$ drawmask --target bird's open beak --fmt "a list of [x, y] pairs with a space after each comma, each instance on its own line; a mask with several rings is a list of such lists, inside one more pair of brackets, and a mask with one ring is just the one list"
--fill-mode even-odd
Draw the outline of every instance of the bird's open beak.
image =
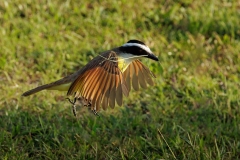
[[158, 61], [159, 60], [158, 57], [157, 57], [152, 53], [150, 54], [148, 54], [147, 58], [149, 58], [153, 60]]

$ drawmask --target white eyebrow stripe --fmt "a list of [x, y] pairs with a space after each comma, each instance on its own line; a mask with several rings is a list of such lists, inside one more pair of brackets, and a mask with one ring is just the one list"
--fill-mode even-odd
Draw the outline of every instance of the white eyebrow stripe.
[[141, 44], [135, 43], [126, 43], [121, 46], [136, 46], [141, 48], [146, 51], [150, 53], [152, 53], [152, 52], [149, 47], [146, 46]]

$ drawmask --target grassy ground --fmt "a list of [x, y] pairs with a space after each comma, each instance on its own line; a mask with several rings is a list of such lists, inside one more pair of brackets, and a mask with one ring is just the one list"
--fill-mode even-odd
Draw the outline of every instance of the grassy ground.
[[[118, 1], [110, 2], [58, 0], [54, 1], [40, 0], [34, 2], [30, 0], [1, 0], [0, 5], [0, 83], [0, 159], [166, 159], [240, 159], [240, 44], [240, 14], [239, 10], [240, 5], [239, 1], [203, 1], [181, 0], [177, 2], [171, 0], [147, 1]], [[129, 97], [124, 99], [124, 106], [100, 112], [100, 117], [96, 117], [85, 109], [80, 109], [78, 119], [74, 117], [71, 111], [71, 106], [65, 99], [65, 93], [54, 91], [48, 92], [44, 91], [26, 98], [20, 97], [23, 92], [42, 84], [54, 81], [79, 69], [100, 52], [123, 44], [130, 39], [138, 39], [147, 43], [160, 59], [161, 64], [147, 60], [143, 61], [158, 76], [155, 80], [156, 85], [146, 90], [132, 91]]]

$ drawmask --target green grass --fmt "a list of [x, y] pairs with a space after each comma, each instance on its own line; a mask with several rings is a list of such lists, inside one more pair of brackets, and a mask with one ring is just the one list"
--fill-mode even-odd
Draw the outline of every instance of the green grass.
[[[240, 40], [239, 1], [194, 1], [190, 0], [170, 1], [125, 1], [77, 1], [45, 1], [17, 0], [13, 1], [4, 0], [0, 2], [0, 80], [0, 159], [219, 159], [240, 159]], [[100, 117], [95, 116], [83, 108], [78, 111], [78, 120], [74, 117], [71, 111], [71, 106], [65, 98], [66, 93], [55, 91], [44, 91], [29, 97], [20, 97], [23, 92], [42, 84], [51, 82], [72, 73], [83, 66], [91, 59], [102, 51], [121, 45], [130, 39], [138, 39], [144, 41], [160, 59], [160, 64], [149, 60], [142, 60], [157, 76], [155, 80], [156, 85], [145, 90], [132, 91], [129, 97], [124, 99], [123, 107], [118, 107], [100, 112]]]

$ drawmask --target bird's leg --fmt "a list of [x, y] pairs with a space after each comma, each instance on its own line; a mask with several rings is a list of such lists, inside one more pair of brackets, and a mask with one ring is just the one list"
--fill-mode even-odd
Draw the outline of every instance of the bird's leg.
[[94, 115], [99, 116], [98, 112], [95, 110], [94, 109], [92, 110], [91, 107], [92, 103], [91, 105], [91, 101], [89, 101], [88, 104], [84, 105], [84, 106], [89, 108], [89, 110], [90, 108]]
[[77, 116], [77, 114], [76, 111], [77, 113], [76, 108], [76, 102], [77, 98], [73, 98], [75, 99], [72, 101], [68, 98], [66, 98], [73, 106], [72, 105], [72, 110], [75, 117]]
[[75, 104], [76, 102], [76, 98], [74, 98], [74, 102], [72, 107], [72, 111], [75, 117], [77, 117], [76, 104]]
[[76, 101], [76, 99], [75, 97], [73, 101], [71, 100], [69, 99], [71, 98], [66, 98], [70, 103], [74, 105]]

